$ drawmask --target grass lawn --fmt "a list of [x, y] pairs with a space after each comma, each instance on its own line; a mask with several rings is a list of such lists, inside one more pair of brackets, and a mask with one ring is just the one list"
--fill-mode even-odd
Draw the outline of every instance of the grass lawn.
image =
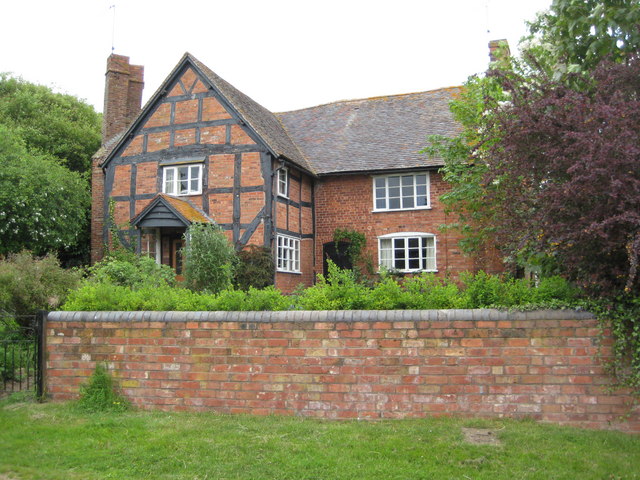
[[[13, 403], [6, 399], [0, 403], [0, 479], [83, 479], [190, 479], [194, 480], [267, 479], [317, 480], [322, 479], [492, 479], [640, 479], [640, 437], [614, 432], [592, 431], [538, 424], [531, 421], [487, 420], [447, 418], [369, 422], [342, 422], [280, 417], [229, 416], [212, 413], [187, 413], [135, 412], [100, 414], [79, 413], [72, 404]], [[466, 443], [462, 427], [491, 428], [496, 434], [502, 445], [477, 445]]]

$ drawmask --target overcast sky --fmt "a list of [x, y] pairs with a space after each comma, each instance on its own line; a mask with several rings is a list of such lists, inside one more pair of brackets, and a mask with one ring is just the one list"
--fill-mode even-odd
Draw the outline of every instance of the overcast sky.
[[149, 98], [187, 50], [215, 72], [268, 109], [278, 112], [302, 108], [340, 100], [421, 91], [461, 84], [470, 75], [484, 70], [488, 62], [487, 42], [491, 39], [508, 38], [513, 51], [526, 30], [525, 20], [533, 20], [536, 13], [549, 7], [551, 0], [258, 0], [17, 0], [3, 3], [0, 33], [0, 72], [10, 72], [32, 82], [43, 84], [84, 99], [102, 112], [106, 60], [113, 45], [116, 53], [132, 57], [130, 62], [145, 66], [145, 101]]

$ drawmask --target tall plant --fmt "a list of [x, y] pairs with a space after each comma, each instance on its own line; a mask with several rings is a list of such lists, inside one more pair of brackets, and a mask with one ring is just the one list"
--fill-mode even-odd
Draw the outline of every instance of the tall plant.
[[219, 226], [212, 224], [195, 223], [188, 228], [185, 234], [185, 247], [182, 252], [185, 260], [185, 279], [187, 287], [196, 291], [204, 291], [212, 293], [216, 293], [231, 286], [237, 259], [236, 252]]

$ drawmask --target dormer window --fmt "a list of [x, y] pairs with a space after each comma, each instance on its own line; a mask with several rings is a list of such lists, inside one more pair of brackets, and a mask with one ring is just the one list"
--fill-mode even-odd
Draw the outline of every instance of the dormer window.
[[163, 193], [176, 196], [193, 195], [202, 194], [202, 164], [195, 165], [187, 165], [167, 166], [163, 168]]
[[282, 167], [278, 171], [277, 192], [279, 196], [288, 197], [288, 186], [289, 182], [288, 171], [286, 168]]

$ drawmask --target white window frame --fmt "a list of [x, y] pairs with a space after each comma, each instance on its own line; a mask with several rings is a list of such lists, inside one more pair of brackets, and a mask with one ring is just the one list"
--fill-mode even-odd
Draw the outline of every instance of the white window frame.
[[277, 194], [283, 197], [288, 198], [289, 179], [288, 168], [282, 167], [278, 169], [277, 182]]
[[[203, 171], [202, 164], [183, 164], [179, 165], [164, 166], [163, 170], [162, 189], [163, 193], [173, 196], [177, 196], [198, 195], [202, 193], [203, 177]], [[179, 173], [180, 169], [187, 169], [187, 190], [182, 192], [178, 192], [179, 181]], [[192, 180], [197, 178], [198, 182], [197, 190], [192, 190], [191, 187]], [[197, 177], [192, 177], [193, 168], [197, 168]], [[173, 172], [173, 178], [169, 180], [167, 179], [169, 172]], [[171, 184], [171, 189], [166, 187]]]
[[300, 273], [300, 238], [277, 234], [276, 263], [276, 268], [278, 272], [296, 273]]
[[[437, 272], [437, 242], [436, 235], [424, 232], [399, 232], [380, 236], [378, 238], [378, 262], [380, 269], [385, 268], [392, 271], [396, 271], [408, 273], [415, 272]], [[404, 268], [398, 268], [396, 265], [397, 261], [401, 261], [402, 257], [396, 255], [399, 250], [403, 250], [404, 262]], [[412, 268], [409, 263], [412, 260], [417, 260], [419, 265], [418, 268]], [[419, 245], [410, 247], [410, 243], [414, 243], [417, 238]], [[404, 245], [400, 246], [396, 240], [403, 240]], [[427, 250], [425, 255], [423, 250]]]
[[[381, 212], [430, 209], [430, 175], [429, 171], [416, 172], [388, 175], [374, 176], [372, 180], [373, 204], [373, 212]], [[418, 194], [418, 188], [424, 185], [416, 183], [418, 175], [426, 177], [424, 186], [425, 190], [425, 205], [418, 205], [418, 199], [424, 196]], [[400, 207], [390, 208], [390, 201], [394, 199], [398, 199]], [[412, 185], [403, 185], [407, 178], [412, 178]], [[412, 190], [410, 195], [403, 195], [404, 188]], [[398, 180], [398, 185], [389, 185], [396, 177]], [[409, 203], [408, 199], [412, 200], [413, 206], [405, 206], [405, 202]], [[380, 206], [378, 200], [384, 201], [384, 206]]]

